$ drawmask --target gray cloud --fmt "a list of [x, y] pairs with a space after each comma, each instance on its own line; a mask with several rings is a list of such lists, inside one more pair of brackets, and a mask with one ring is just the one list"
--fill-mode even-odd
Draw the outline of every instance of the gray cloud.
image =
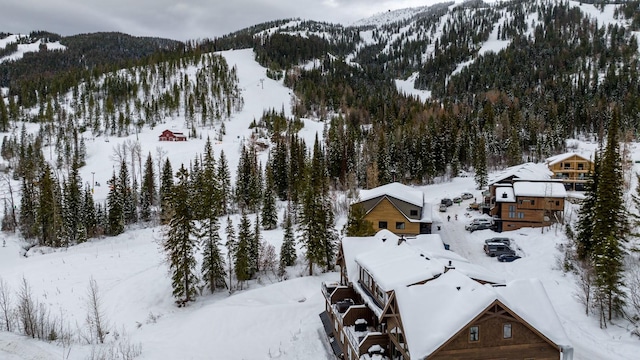
[[0, 8], [0, 31], [15, 33], [27, 33], [34, 30], [45, 30], [64, 35], [103, 31], [117, 31], [138, 36], [155, 36], [181, 40], [220, 36], [259, 23], [272, 20], [298, 17], [304, 19], [347, 24], [382, 11], [440, 2], [445, 0], [176, 0], [47, 0], [4, 0]]

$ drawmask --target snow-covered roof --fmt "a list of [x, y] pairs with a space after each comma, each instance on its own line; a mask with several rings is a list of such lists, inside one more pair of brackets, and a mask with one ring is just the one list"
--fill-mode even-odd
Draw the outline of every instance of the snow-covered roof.
[[516, 201], [514, 193], [514, 190], [512, 186], [497, 186], [495, 191], [496, 201], [497, 202], [506, 202], [513, 203]]
[[501, 182], [506, 179], [512, 177], [523, 180], [544, 180], [549, 179], [553, 176], [553, 172], [551, 172], [546, 164], [538, 163], [525, 163], [519, 165], [513, 166], [496, 173], [489, 178], [488, 184], [491, 185]]
[[494, 283], [504, 283], [505, 279], [481, 266], [469, 263], [467, 259], [456, 253], [445, 249], [439, 234], [423, 234], [413, 238], [408, 238], [399, 244], [400, 237], [385, 229], [380, 231], [372, 237], [345, 237], [342, 241], [343, 256], [346, 264], [347, 276], [354, 285], [359, 277], [359, 265], [367, 270], [382, 290], [389, 291], [430, 279], [444, 272], [446, 267], [450, 266], [473, 279]]
[[399, 286], [406, 286], [430, 279], [444, 271], [443, 265], [439, 262], [433, 261], [422, 253], [419, 248], [410, 245], [405, 241], [400, 241], [387, 239], [384, 245], [373, 250], [360, 254], [355, 257], [355, 261], [373, 277], [377, 285], [384, 291], [390, 291]]
[[[502, 286], [483, 285], [473, 280], [456, 270], [450, 270], [438, 278], [421, 285], [397, 288], [395, 292], [411, 357], [423, 358], [431, 354], [462, 329], [477, 316], [497, 300], [557, 345], [564, 347], [571, 347], [569, 340], [547, 295], [539, 280], [517, 280]], [[425, 324], [434, 324], [426, 327]], [[446, 306], [442, 305], [446, 300]]]
[[[549, 197], [554, 198], [567, 198], [567, 193], [565, 187], [561, 182], [538, 182], [518, 181], [513, 183], [513, 191], [516, 196]], [[496, 199], [498, 196], [496, 192]]]
[[396, 182], [387, 184], [372, 189], [360, 191], [359, 202], [370, 200], [382, 196], [389, 196], [422, 208], [424, 204], [424, 193], [420, 190], [416, 190], [415, 188]]
[[553, 156], [552, 156], [546, 159], [546, 163], [549, 165], [553, 165], [575, 156], [582, 158], [582, 159], [591, 161], [591, 160], [582, 155], [578, 154], [574, 152], [570, 152]]

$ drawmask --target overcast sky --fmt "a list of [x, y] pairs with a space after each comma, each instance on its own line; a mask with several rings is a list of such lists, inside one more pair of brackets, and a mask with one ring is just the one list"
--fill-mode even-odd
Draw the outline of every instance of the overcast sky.
[[437, 3], [446, 0], [44, 0], [2, 0], [0, 7], [0, 32], [19, 33], [28, 33], [34, 30], [45, 30], [63, 35], [72, 35], [82, 33], [104, 31], [117, 31], [138, 36], [156, 36], [180, 40], [210, 38], [226, 34], [259, 23], [272, 20], [298, 17], [303, 19], [341, 23], [347, 25], [357, 20], [385, 11]]

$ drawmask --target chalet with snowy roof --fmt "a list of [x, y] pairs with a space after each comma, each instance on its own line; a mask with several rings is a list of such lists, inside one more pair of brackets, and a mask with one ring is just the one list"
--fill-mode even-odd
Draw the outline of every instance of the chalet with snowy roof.
[[490, 176], [488, 180], [488, 190], [483, 193], [483, 200], [481, 205], [482, 211], [488, 214], [492, 214], [492, 210], [495, 205], [496, 192], [495, 192], [497, 185], [512, 184], [517, 180], [536, 181], [545, 181], [551, 179], [553, 174], [545, 164], [531, 163], [526, 163], [507, 168]]
[[540, 227], [563, 221], [564, 205], [567, 194], [563, 183], [559, 181], [550, 180], [546, 181], [516, 181], [511, 184], [496, 184], [493, 188], [493, 193], [491, 213], [493, 217], [496, 230], [501, 231], [515, 230], [524, 227]]
[[550, 171], [553, 171], [553, 178], [557, 179], [561, 179], [567, 191], [585, 191], [585, 186], [594, 169], [594, 163], [589, 159], [576, 153], [571, 152], [558, 155], [546, 159], [546, 163]]
[[427, 234], [431, 233], [432, 217], [432, 210], [430, 204], [425, 203], [423, 192], [412, 187], [397, 182], [393, 182], [373, 189], [360, 191], [360, 200], [350, 206], [354, 206], [358, 205], [363, 207], [366, 214], [364, 219], [371, 222], [375, 231], [387, 229], [398, 235], [408, 235]]
[[338, 261], [341, 268], [340, 283], [324, 283], [322, 287], [326, 309], [320, 316], [332, 348], [338, 359], [486, 359], [493, 358], [572, 359], [572, 348], [541, 283], [536, 280], [524, 280], [505, 283], [502, 278], [452, 252], [445, 249], [438, 235], [420, 235], [412, 239], [398, 236], [384, 229], [372, 237], [346, 237], [341, 244]]
[[181, 132], [175, 132], [167, 129], [163, 131], [161, 135], [159, 137], [159, 141], [187, 141], [187, 137]]

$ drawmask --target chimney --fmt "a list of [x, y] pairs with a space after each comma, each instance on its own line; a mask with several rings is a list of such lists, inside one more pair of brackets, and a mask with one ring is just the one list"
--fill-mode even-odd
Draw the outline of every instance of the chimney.
[[450, 270], [454, 269], [456, 268], [452, 265], [452, 261], [450, 259], [447, 266], [446, 264], [444, 271], [445, 273]]
[[507, 196], [508, 196], [506, 192], [503, 192], [502, 194], [502, 198], [507, 198]]

